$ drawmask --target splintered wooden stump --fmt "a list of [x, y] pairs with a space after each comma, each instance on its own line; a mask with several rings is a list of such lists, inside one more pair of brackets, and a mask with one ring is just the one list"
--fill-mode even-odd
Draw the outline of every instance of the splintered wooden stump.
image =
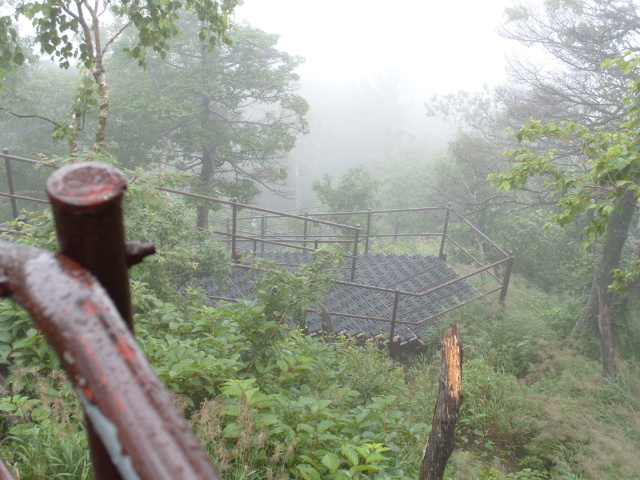
[[432, 428], [422, 459], [419, 480], [442, 480], [447, 462], [453, 450], [455, 428], [462, 399], [461, 388], [463, 349], [457, 324], [453, 324], [445, 334], [442, 343], [441, 373], [439, 383], [439, 392], [433, 419]]

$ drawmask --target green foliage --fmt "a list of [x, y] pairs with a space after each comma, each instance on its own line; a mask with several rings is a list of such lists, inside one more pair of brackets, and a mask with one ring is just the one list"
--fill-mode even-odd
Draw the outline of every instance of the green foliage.
[[313, 252], [314, 259], [312, 263], [300, 265], [294, 273], [273, 262], [258, 259], [255, 264], [260, 268], [269, 268], [257, 274], [257, 293], [265, 307], [265, 314], [279, 319], [279, 325], [286, 320], [292, 321], [302, 329], [306, 315], [306, 309], [315, 306], [327, 292], [333, 288], [331, 281], [336, 279], [344, 265], [344, 260], [338, 247], [334, 245], [321, 248]]
[[[94, 10], [83, 5], [76, 6], [71, 2], [58, 0], [45, 2], [26, 2], [17, 6], [15, 18], [25, 17], [31, 22], [35, 30], [35, 39], [42, 52], [50, 56], [63, 68], [68, 68], [76, 58], [88, 71], [93, 67], [94, 56], [92, 40], [83, 36], [84, 20], [83, 15], [99, 17], [107, 8], [123, 25], [130, 24], [137, 30], [138, 40], [129, 53], [143, 65], [148, 48], [164, 57], [169, 47], [169, 40], [180, 33], [177, 23], [182, 11], [195, 12], [202, 23], [198, 35], [212, 47], [221, 39], [228, 40], [224, 35], [228, 28], [228, 17], [238, 3], [234, 0], [224, 0], [220, 2], [189, 0], [180, 3], [147, 1], [141, 2], [126, 0], [120, 2], [97, 4]], [[16, 63], [21, 63], [18, 52], [14, 52], [12, 60]], [[74, 44], [74, 38], [83, 38], [84, 42]], [[10, 44], [4, 39], [2, 48], [9, 48]]]
[[[11, 16], [0, 16], [0, 38], [5, 39], [0, 44], [0, 82], [7, 72], [13, 70], [17, 66], [22, 65], [25, 59], [24, 53], [22, 52], [22, 48], [18, 41], [18, 36], [17, 31], [13, 26]], [[0, 87], [4, 84], [0, 83]]]
[[[341, 176], [336, 186], [333, 185], [332, 178], [327, 174], [320, 180], [313, 181], [312, 188], [320, 202], [324, 205], [328, 206], [332, 212], [348, 212], [365, 211], [376, 206], [377, 202], [376, 195], [379, 186], [379, 182], [373, 178], [366, 165], [354, 168], [350, 168], [348, 172]], [[334, 221], [341, 223], [341, 216], [335, 216]]]
[[[207, 265], [207, 275], [223, 275], [230, 261], [220, 246], [205, 241], [187, 227], [194, 212], [154, 189], [162, 179], [151, 172], [128, 172], [132, 183], [125, 198], [128, 236], [140, 240], [156, 239], [160, 252], [157, 259], [148, 259], [131, 271], [136, 330], [144, 352], [227, 479], [415, 479], [434, 410], [440, 367], [438, 334], [423, 357], [407, 359], [407, 365], [389, 361], [384, 350], [371, 343], [362, 347], [341, 338], [325, 344], [299, 330], [305, 309], [315, 305], [330, 286], [329, 280], [341, 266], [338, 251], [318, 251], [316, 261], [293, 272], [279, 269], [261, 274], [255, 299], [211, 306], [195, 286], [200, 266]], [[576, 304], [538, 293], [516, 275], [506, 309], [498, 311], [479, 303], [454, 312], [463, 327], [465, 358], [463, 378], [464, 400], [457, 432], [456, 448], [444, 478], [454, 479], [632, 478], [637, 470], [640, 446], [638, 365], [632, 354], [620, 369], [620, 378], [614, 381], [601, 379], [597, 362], [581, 353], [589, 348], [565, 338], [576, 315]], [[90, 476], [79, 407], [42, 340], [21, 310], [4, 300], [0, 305], [0, 359], [8, 376], [0, 406], [3, 458], [23, 478], [86, 478]], [[54, 247], [50, 215], [44, 214], [26, 227], [24, 242]], [[533, 232], [535, 227], [517, 224], [517, 228]], [[521, 220], [535, 225], [536, 217]], [[183, 296], [174, 290], [183, 285]]]
[[[199, 194], [227, 198], [238, 198], [241, 203], [251, 203], [260, 192], [260, 184], [272, 189], [282, 185], [288, 171], [283, 160], [295, 144], [298, 135], [306, 133], [308, 128], [305, 117], [309, 105], [296, 93], [299, 76], [294, 71], [303, 60], [277, 49], [278, 36], [245, 25], [239, 26], [231, 36], [233, 43], [221, 46], [209, 53], [198, 39], [199, 20], [194, 15], [183, 15], [178, 24], [183, 34], [171, 42], [171, 63], [166, 62], [158, 54], [149, 54], [145, 71], [131, 65], [123, 55], [114, 55], [106, 63], [115, 72], [111, 81], [111, 113], [114, 119], [112, 135], [117, 144], [112, 150], [124, 165], [139, 166], [162, 163], [181, 170], [191, 170], [199, 173], [199, 181], [190, 181], [188, 188]], [[121, 39], [117, 44], [131, 45], [136, 40], [129, 36]], [[203, 208], [212, 208], [209, 203], [197, 202]]]

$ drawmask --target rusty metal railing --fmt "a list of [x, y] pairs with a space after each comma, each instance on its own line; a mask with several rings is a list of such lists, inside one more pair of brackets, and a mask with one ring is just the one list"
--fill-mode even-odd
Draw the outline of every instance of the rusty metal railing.
[[[454, 246], [477, 267], [473, 272], [419, 293], [399, 291], [391, 311], [397, 311], [396, 303], [399, 297], [410, 296], [423, 296], [469, 278], [485, 274], [496, 282], [498, 286], [476, 296], [473, 300], [487, 297], [499, 291], [499, 303], [504, 304], [507, 293], [514, 261], [513, 253], [505, 251], [461, 215], [448, 206], [438, 207], [422, 207], [402, 209], [374, 210], [355, 212], [305, 213], [301, 216], [243, 204], [234, 199], [230, 201], [169, 188], [159, 188], [165, 192], [230, 207], [231, 215], [226, 222], [227, 226], [226, 231], [213, 230], [212, 233], [225, 237], [225, 241], [230, 245], [235, 267], [247, 268], [239, 264], [240, 258], [237, 247], [239, 241], [248, 241], [253, 243], [253, 250], [264, 250], [265, 245], [275, 245], [303, 251], [312, 251], [317, 249], [320, 243], [342, 243], [348, 252], [344, 256], [350, 263], [350, 279], [353, 283], [356, 274], [359, 244], [364, 243], [364, 253], [369, 253], [369, 239], [391, 237], [418, 237], [422, 238], [433, 237], [440, 238], [438, 257], [446, 263], [447, 257], [445, 247], [447, 242]], [[442, 231], [431, 233], [427, 232], [403, 234], [398, 232], [398, 222], [393, 234], [371, 234], [372, 216], [393, 213], [420, 213], [422, 212], [444, 212], [442, 220]], [[448, 232], [452, 217], [468, 228], [470, 232], [486, 242], [497, 252], [499, 259], [491, 263], [483, 263]], [[268, 232], [267, 220], [289, 218], [303, 223], [303, 235], [286, 235]], [[310, 224], [321, 225], [351, 233], [344, 235], [313, 236], [308, 233]], [[363, 229], [360, 224], [353, 226], [322, 220], [326, 216], [352, 216], [366, 218]], [[244, 234], [239, 227], [240, 222], [247, 221], [260, 221], [259, 231], [257, 235]], [[464, 302], [421, 321], [419, 325], [429, 325], [434, 318], [468, 303]], [[9, 160], [30, 163], [39, 163], [38, 161], [12, 156], [5, 152], [1, 155], [7, 163]], [[402, 323], [393, 316], [389, 319], [363, 317], [363, 319], [380, 320], [391, 323], [393, 332], [396, 324]], [[262, 215], [242, 218], [237, 215], [242, 210], [257, 212]], [[0, 193], [12, 199], [39, 201], [35, 199]], [[497, 266], [503, 269], [502, 279], [494, 271]], [[360, 288], [375, 289], [374, 287], [353, 284]], [[329, 312], [339, 316], [352, 316], [337, 312]], [[54, 164], [44, 164], [50, 167], [57, 168]], [[306, 246], [313, 241], [313, 247]]]
[[[53, 209], [59, 245], [58, 254], [0, 241], [0, 294], [12, 298], [25, 307], [56, 352], [83, 406], [95, 479], [100, 480], [191, 480], [220, 479], [217, 471], [184, 420], [175, 409], [168, 393], [157, 378], [134, 339], [128, 276], [128, 268], [155, 250], [150, 244], [125, 243], [121, 203], [126, 186], [123, 174], [113, 167], [93, 162], [84, 162], [65, 167], [55, 172], [47, 181], [47, 190]], [[3, 464], [0, 468], [0, 480], [13, 478]]]

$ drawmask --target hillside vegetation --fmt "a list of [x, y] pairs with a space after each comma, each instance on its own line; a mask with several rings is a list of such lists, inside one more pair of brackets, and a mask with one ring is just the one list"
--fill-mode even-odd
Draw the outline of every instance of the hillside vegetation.
[[[328, 288], [330, 276], [325, 268], [336, 251], [322, 251], [315, 263], [292, 274], [282, 270], [261, 278], [256, 286], [258, 300], [213, 306], [196, 290], [178, 296], [174, 282], [188, 272], [194, 275], [222, 276], [229, 258], [221, 246], [205, 241], [197, 242], [180, 228], [180, 208], [152, 190], [142, 177], [127, 196], [129, 234], [133, 237], [143, 232], [161, 238], [158, 255], [132, 270], [136, 330], [142, 349], [223, 475], [227, 479], [298, 478], [416, 479], [438, 392], [440, 331], [434, 331], [424, 353], [408, 355], [398, 362], [390, 362], [385, 348], [375, 343], [359, 345], [344, 337], [327, 344], [284, 326], [284, 317], [296, 318]], [[457, 430], [456, 446], [445, 479], [635, 479], [640, 471], [639, 363], [635, 347], [640, 337], [637, 317], [618, 322], [618, 377], [606, 380], [601, 373], [599, 342], [591, 338], [572, 339], [569, 335], [581, 308], [572, 298], [540, 292], [523, 277], [515, 276], [505, 308], [478, 302], [452, 313], [439, 328], [454, 320], [461, 324], [464, 347], [463, 406]], [[0, 305], [0, 347], [6, 379], [2, 402], [2, 455], [18, 478], [91, 478], [80, 407], [49, 349], [21, 308], [4, 299]], [[52, 245], [50, 217], [45, 213], [26, 228], [21, 242]], [[169, 219], [176, 226], [167, 233], [165, 220]], [[395, 245], [396, 250], [416, 247]]]

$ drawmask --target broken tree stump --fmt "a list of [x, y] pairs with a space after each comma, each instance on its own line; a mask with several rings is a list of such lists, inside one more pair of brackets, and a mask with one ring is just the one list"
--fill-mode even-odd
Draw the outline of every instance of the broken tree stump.
[[453, 451], [455, 428], [462, 399], [461, 389], [463, 349], [457, 324], [452, 324], [445, 334], [442, 343], [442, 357], [438, 396], [432, 424], [432, 429], [426, 445], [422, 459], [419, 480], [442, 480], [448, 459]]

